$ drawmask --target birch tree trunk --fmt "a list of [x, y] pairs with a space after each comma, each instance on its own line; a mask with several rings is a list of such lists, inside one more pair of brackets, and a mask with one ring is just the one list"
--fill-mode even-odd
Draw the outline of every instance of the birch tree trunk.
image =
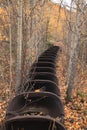
[[15, 93], [17, 94], [20, 92], [18, 92], [20, 88], [19, 85], [20, 87], [21, 79], [21, 71], [22, 57], [22, 0], [18, 0], [18, 34], [17, 47], [17, 58], [16, 71], [16, 80]]
[[73, 43], [70, 44], [74, 44], [73, 52], [71, 57], [70, 58], [70, 62], [72, 62], [68, 65], [71, 65], [69, 67], [71, 68], [69, 80], [68, 84], [68, 88], [66, 94], [67, 92], [67, 97], [66, 98], [68, 102], [71, 98], [73, 86], [75, 73], [76, 69], [76, 67], [78, 55], [80, 42], [81, 31], [82, 23], [83, 17], [82, 19], [83, 15], [84, 5], [83, 0], [78, 0], [77, 9], [76, 25], [76, 29], [74, 25], [74, 27], [73, 31], [74, 29], [74, 34], [72, 34], [76, 36], [73, 37], [74, 42], [73, 40]]
[[[40, 26], [39, 39], [39, 44], [38, 53], [38, 57], [41, 53], [43, 48], [43, 26], [42, 28], [43, 22], [42, 24], [43, 20], [42, 22], [43, 18], [43, 12], [44, 8], [41, 4], [40, 10], [39, 14], [40, 12]], [[44, 1], [41, 1], [41, 3], [42, 5]]]
[[8, 2], [9, 12], [8, 10], [9, 20], [9, 35], [10, 49], [10, 80], [9, 91], [9, 95], [11, 99], [12, 96], [12, 38], [11, 31], [12, 33], [11, 26], [11, 15], [10, 8], [10, 4], [9, 0], [6, 2]]

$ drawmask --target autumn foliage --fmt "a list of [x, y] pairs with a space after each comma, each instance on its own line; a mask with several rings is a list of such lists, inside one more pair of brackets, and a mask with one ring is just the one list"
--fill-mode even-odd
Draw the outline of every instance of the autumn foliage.
[[[68, 43], [70, 22], [70, 11], [65, 8], [67, 7], [61, 7], [61, 5], [54, 5], [53, 3], [49, 2], [44, 4], [42, 9], [39, 3], [40, 2], [38, 2], [36, 7], [33, 7], [33, 9], [29, 8], [28, 4], [24, 1], [23, 0], [23, 36], [22, 55], [23, 53], [22, 62], [22, 71], [23, 69], [22, 76], [23, 79], [26, 74], [26, 72], [29, 72], [29, 68], [31, 64], [39, 54], [39, 53], [52, 44], [57, 45], [61, 47], [61, 51], [58, 56], [57, 65], [56, 70], [59, 81], [59, 86], [61, 93], [62, 100], [64, 104], [65, 116], [64, 120], [64, 124], [67, 129], [68, 130], [87, 130], [87, 37], [87, 20], [85, 16], [87, 16], [87, 12], [86, 10], [84, 15], [82, 27], [83, 27], [81, 35], [80, 46], [78, 58], [76, 66], [76, 71], [74, 79], [74, 83], [73, 88], [71, 101], [68, 104], [66, 101], [67, 82], [68, 76], [68, 68], [70, 53], [73, 49], [69, 50], [70, 43]], [[8, 8], [1, 8], [0, 6], [0, 125], [2, 126], [3, 122], [4, 122], [7, 106], [10, 98], [14, 97], [15, 93], [16, 71], [16, 60], [17, 52], [16, 54], [17, 46], [17, 8], [16, 1], [14, 0], [14, 4], [11, 8], [11, 21], [9, 21], [8, 16]], [[9, 42], [10, 44], [9, 37], [9, 25], [11, 25], [12, 29], [12, 81], [11, 91], [10, 89], [9, 87], [10, 81], [10, 47]], [[72, 11], [73, 15], [73, 20], [75, 19], [76, 13]], [[43, 13], [43, 17], [41, 17], [41, 8], [42, 10], [43, 9], [42, 15]], [[12, 92], [10, 96], [9, 95], [10, 91]], [[4, 0], [2, 3], [6, 4]], [[30, 30], [31, 26], [32, 24], [32, 29]], [[25, 9], [24, 7], [25, 5], [26, 7]], [[74, 35], [73, 38], [74, 40]]]

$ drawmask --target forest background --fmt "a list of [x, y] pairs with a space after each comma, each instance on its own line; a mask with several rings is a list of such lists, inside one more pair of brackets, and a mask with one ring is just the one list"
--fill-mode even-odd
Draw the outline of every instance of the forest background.
[[[64, 102], [65, 106], [65, 123], [66, 127], [72, 130], [75, 126], [77, 130], [81, 129], [86, 130], [87, 128], [87, 124], [86, 126], [87, 120], [87, 5], [84, 0], [80, 0], [74, 1], [72, 0], [70, 8], [66, 6], [59, 4], [55, 4], [47, 0], [1, 0], [0, 3], [0, 114], [0, 122], [2, 122], [5, 116], [6, 110], [7, 105], [9, 100], [17, 93], [19, 87], [23, 82], [23, 80], [28, 72], [29, 74], [29, 69], [34, 60], [38, 58], [38, 57], [44, 50], [52, 45], [59, 45], [63, 51], [59, 55], [59, 59], [57, 67], [58, 72], [59, 84]], [[85, 114], [85, 118], [78, 119], [79, 114], [82, 118]], [[76, 113], [73, 117], [72, 112]], [[76, 120], [74, 124], [74, 116]], [[68, 102], [68, 104], [65, 103]]]

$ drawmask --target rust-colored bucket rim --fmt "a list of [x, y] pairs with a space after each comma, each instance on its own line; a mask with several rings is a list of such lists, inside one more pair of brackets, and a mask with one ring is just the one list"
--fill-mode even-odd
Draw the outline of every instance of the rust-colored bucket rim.
[[[31, 121], [36, 121], [37, 123], [37, 120], [40, 124], [41, 123], [48, 121], [55, 124], [57, 129], [60, 129], [57, 127], [61, 127], [62, 130], [66, 130], [63, 124], [61, 123], [56, 119], [49, 116], [37, 116], [34, 115], [30, 116], [17, 116], [10, 119], [5, 120], [5, 126], [8, 126], [9, 124], [17, 122], [17, 121], [20, 122], [28, 121], [28, 124], [30, 120]], [[29, 125], [30, 125], [31, 124], [29, 124]]]

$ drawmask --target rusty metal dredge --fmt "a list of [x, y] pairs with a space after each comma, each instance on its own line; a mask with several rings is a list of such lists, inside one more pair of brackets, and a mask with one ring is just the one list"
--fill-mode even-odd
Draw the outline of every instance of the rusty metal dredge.
[[58, 79], [56, 76], [56, 62], [60, 48], [57, 46], [52, 46], [42, 53], [38, 58], [32, 65], [30, 69], [29, 73], [26, 77], [24, 82], [22, 86], [21, 84], [19, 91], [18, 89], [18, 95], [13, 98], [9, 103], [6, 114], [5, 129], [8, 130], [65, 130], [64, 126], [63, 125], [64, 110], [62, 102], [60, 98], [60, 91], [58, 87]]

